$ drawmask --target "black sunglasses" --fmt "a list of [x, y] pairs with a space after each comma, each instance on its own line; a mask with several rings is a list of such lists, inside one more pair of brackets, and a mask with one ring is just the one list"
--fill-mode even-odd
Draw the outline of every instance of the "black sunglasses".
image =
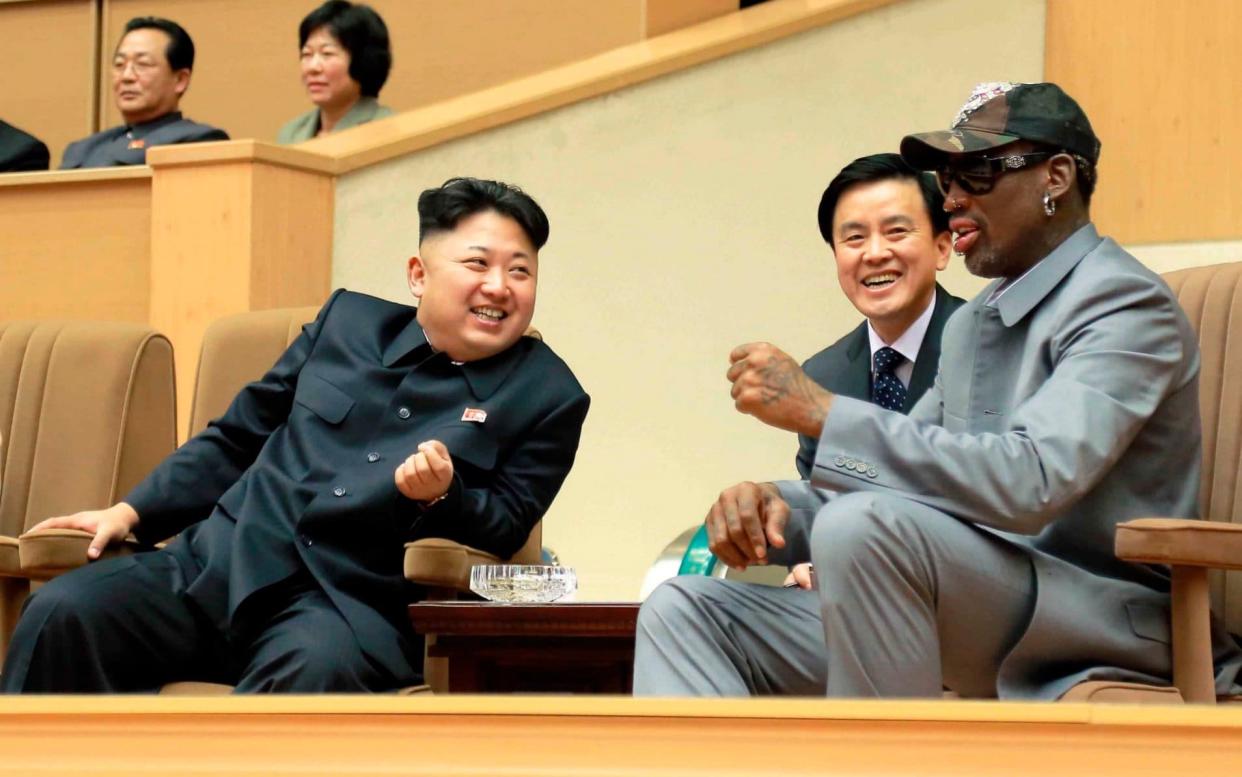
[[934, 172], [941, 193], [947, 195], [951, 184], [956, 181], [963, 191], [972, 195], [984, 194], [992, 190], [998, 177], [1002, 174], [1027, 167], [1032, 162], [1039, 162], [1063, 152], [1055, 151], [1040, 151], [1023, 154], [1010, 154], [999, 157], [964, 157], [954, 160]]

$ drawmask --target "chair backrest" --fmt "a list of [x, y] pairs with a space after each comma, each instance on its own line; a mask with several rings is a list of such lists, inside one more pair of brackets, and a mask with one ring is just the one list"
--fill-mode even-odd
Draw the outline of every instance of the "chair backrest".
[[14, 321], [0, 323], [0, 512], [0, 535], [15, 536], [46, 517], [108, 506], [121, 498], [176, 447], [173, 354], [169, 341], [145, 325], [111, 322]]
[[303, 325], [313, 321], [318, 311], [318, 307], [298, 307], [247, 312], [215, 320], [205, 332], [199, 359], [189, 430], [190, 437], [205, 429], [208, 422], [224, 413], [233, 399], [247, 383], [260, 379], [297, 337]]
[[[248, 312], [219, 319], [209, 326], [204, 336], [198, 369], [189, 432], [191, 436], [203, 430], [209, 421], [223, 414], [234, 397], [246, 383], [259, 379], [274, 363], [300, 332], [303, 325], [313, 321], [318, 312], [318, 307], [301, 307]], [[513, 558], [514, 563], [539, 563], [542, 534], [541, 524], [537, 524], [524, 545]], [[532, 327], [524, 335], [542, 340], [541, 334]]]
[[[1242, 523], [1242, 398], [1242, 262], [1206, 266], [1172, 272], [1163, 275], [1198, 333], [1201, 353], [1200, 399], [1203, 433], [1203, 460], [1200, 502], [1203, 518], [1216, 521]], [[1212, 576], [1213, 609], [1222, 616], [1231, 632], [1242, 633], [1242, 573], [1232, 572]]]

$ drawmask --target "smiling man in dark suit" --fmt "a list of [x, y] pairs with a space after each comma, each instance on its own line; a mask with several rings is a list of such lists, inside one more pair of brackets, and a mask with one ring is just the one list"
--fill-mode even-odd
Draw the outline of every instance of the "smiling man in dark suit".
[[[849, 334], [809, 359], [801, 366], [812, 379], [834, 393], [870, 401], [907, 414], [933, 383], [939, 362], [941, 333], [949, 315], [965, 301], [947, 293], [936, 281], [936, 274], [948, 265], [952, 238], [941, 194], [931, 176], [914, 170], [896, 153], [863, 156], [843, 168], [824, 191], [818, 210], [819, 230], [834, 255], [840, 287], [865, 320]], [[800, 434], [796, 466], [803, 480], [810, 476], [817, 441]]]
[[421, 659], [405, 613], [407, 598], [402, 571], [403, 541], [428, 535], [451, 538], [506, 558], [516, 552], [545, 513], [572, 466], [589, 400], [567, 366], [542, 341], [524, 336], [534, 311], [539, 252], [548, 237], [548, 219], [532, 198], [513, 187], [490, 181], [454, 179], [419, 196], [420, 253], [408, 261], [408, 279], [419, 308], [338, 290], [264, 378], [244, 388], [223, 416], [169, 457], [121, 502], [107, 509], [47, 520], [39, 528], [76, 528], [94, 533], [90, 557], [131, 532], [148, 543], [179, 533], [166, 549], [93, 563], [48, 583], [29, 599], [11, 644], [0, 687], [9, 692], [148, 692], [170, 681], [195, 679], [235, 684], [237, 691], [354, 692], [393, 689], [416, 680]]

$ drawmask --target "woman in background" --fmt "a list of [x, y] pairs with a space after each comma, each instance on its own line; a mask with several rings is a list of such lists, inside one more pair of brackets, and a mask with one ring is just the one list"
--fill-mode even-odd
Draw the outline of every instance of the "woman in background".
[[285, 124], [278, 136], [278, 144], [296, 143], [391, 115], [393, 110], [378, 103], [378, 95], [388, 76], [392, 61], [388, 31], [381, 17], [370, 6], [353, 4], [345, 0], [329, 0], [304, 18], [299, 27], [302, 81], [315, 108]]

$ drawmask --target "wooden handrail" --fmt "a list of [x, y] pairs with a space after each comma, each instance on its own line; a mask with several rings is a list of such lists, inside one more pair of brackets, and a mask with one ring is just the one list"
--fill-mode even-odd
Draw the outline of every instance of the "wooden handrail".
[[897, 0], [771, 0], [764, 4], [604, 53], [588, 59], [410, 111], [347, 131], [301, 143], [295, 148], [332, 159], [332, 172], [342, 174], [409, 154], [419, 150], [617, 90], [882, 7]]

